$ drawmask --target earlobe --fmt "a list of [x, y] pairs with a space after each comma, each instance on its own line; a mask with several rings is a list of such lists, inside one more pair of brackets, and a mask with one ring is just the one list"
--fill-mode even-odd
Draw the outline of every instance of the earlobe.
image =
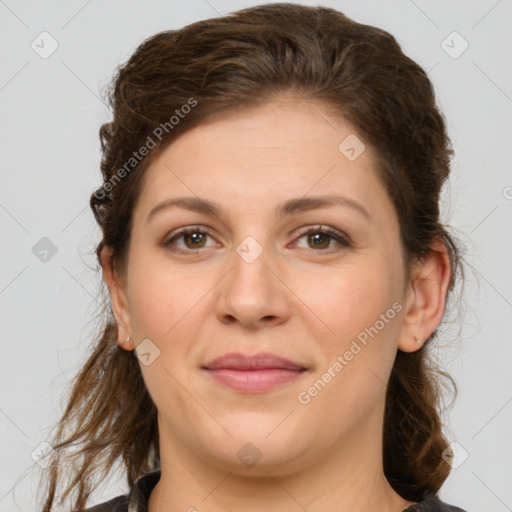
[[104, 247], [101, 252], [101, 261], [104, 279], [109, 291], [112, 309], [117, 326], [117, 333], [118, 339], [117, 344], [122, 348], [130, 351], [134, 349], [134, 344], [131, 335], [131, 325], [124, 283], [117, 273], [114, 266], [112, 256], [112, 251], [109, 247]]
[[414, 352], [420, 349], [438, 326], [444, 313], [447, 293], [452, 271], [448, 250], [443, 242], [436, 240], [431, 246], [431, 251], [416, 264], [412, 272], [411, 281], [405, 301], [407, 305], [398, 344], [398, 348], [404, 352]]

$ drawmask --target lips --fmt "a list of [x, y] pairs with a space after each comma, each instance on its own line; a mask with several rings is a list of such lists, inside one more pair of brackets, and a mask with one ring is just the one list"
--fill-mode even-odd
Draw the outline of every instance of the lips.
[[246, 355], [239, 353], [230, 353], [219, 357], [210, 362], [203, 367], [215, 381], [236, 391], [244, 393], [261, 393], [270, 391], [301, 376], [308, 369], [301, 364], [270, 353], [261, 353], [253, 355]]
[[261, 353], [253, 355], [246, 355], [239, 353], [229, 353], [215, 359], [204, 367], [207, 369], [214, 370], [222, 369], [241, 370], [283, 369], [293, 371], [298, 371], [307, 369], [301, 365], [292, 361], [270, 353]]

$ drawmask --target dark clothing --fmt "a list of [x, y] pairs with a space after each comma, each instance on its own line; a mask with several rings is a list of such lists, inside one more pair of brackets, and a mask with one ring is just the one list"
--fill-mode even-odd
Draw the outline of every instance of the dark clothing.
[[[82, 512], [148, 512], [148, 503], [151, 492], [160, 478], [160, 470], [156, 470], [143, 476], [136, 481], [130, 493], [126, 495], [119, 496], [108, 501], [88, 509]], [[422, 502], [411, 506], [401, 512], [466, 512], [458, 507], [452, 506], [440, 501], [438, 497], [434, 495], [428, 495]]]

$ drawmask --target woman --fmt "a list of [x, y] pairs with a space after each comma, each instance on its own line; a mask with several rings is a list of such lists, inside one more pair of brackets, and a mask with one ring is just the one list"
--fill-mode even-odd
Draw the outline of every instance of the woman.
[[132, 490], [88, 511], [172, 512], [180, 510], [435, 511], [461, 511], [439, 500], [437, 493], [450, 472], [450, 451], [439, 416], [441, 373], [428, 357], [461, 266], [458, 248], [439, 218], [439, 198], [453, 152], [425, 70], [403, 54], [394, 37], [381, 29], [356, 23], [334, 9], [283, 4], [263, 5], [156, 35], [144, 42], [117, 74], [111, 94], [113, 121], [101, 126], [103, 185], [91, 196], [91, 206], [104, 236], [96, 250], [110, 296], [112, 316], [106, 320], [89, 359], [78, 376], [53, 443], [56, 455], [49, 469], [45, 512], [73, 496], [72, 510], [84, 510], [95, 484], [121, 462]]

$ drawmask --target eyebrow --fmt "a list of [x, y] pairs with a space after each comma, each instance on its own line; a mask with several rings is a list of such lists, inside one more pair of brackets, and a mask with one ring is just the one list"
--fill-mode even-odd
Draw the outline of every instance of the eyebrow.
[[[324, 207], [328, 207], [337, 205], [350, 208], [357, 212], [371, 222], [371, 217], [369, 213], [362, 204], [352, 199], [346, 197], [332, 196], [311, 196], [291, 199], [276, 208], [276, 215], [280, 217], [308, 211]], [[211, 201], [197, 197], [179, 197], [166, 200], [156, 205], [149, 213], [146, 222], [148, 222], [159, 212], [175, 207], [179, 207], [204, 215], [221, 217], [222, 213], [222, 209], [220, 205]]]

